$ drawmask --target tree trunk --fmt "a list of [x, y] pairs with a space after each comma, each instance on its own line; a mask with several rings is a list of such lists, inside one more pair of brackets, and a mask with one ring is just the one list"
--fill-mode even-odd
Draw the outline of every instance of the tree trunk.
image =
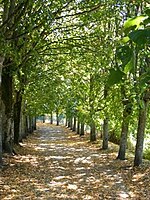
[[70, 128], [72, 131], [73, 127], [73, 120], [71, 116], [70, 121]]
[[80, 136], [83, 136], [84, 134], [84, 124], [85, 126], [84, 122], [81, 122], [81, 125]]
[[91, 124], [90, 128], [91, 126], [90, 135], [90, 142], [92, 142], [96, 141], [96, 133], [95, 122], [93, 121], [92, 120]]
[[17, 91], [16, 94], [16, 100], [14, 106], [14, 143], [18, 145], [19, 145], [20, 133], [20, 127], [21, 113], [22, 97], [21, 91]]
[[[21, 119], [20, 119], [20, 137], [22, 137], [20, 138], [22, 142], [22, 139], [26, 138], [27, 131], [26, 131], [26, 116], [24, 115], [24, 112], [23, 112], [23, 106], [22, 106], [22, 109], [21, 109]], [[23, 104], [22, 104], [23, 105]]]
[[68, 118], [66, 116], [65, 126], [67, 127], [68, 122]]
[[53, 124], [53, 113], [51, 111], [50, 120], [50, 124]]
[[142, 164], [143, 154], [143, 150], [144, 136], [146, 124], [146, 118], [148, 105], [148, 101], [143, 101], [143, 107], [141, 107], [139, 111], [138, 122], [137, 136], [136, 143], [135, 155], [134, 162], [134, 166], [140, 166], [138, 165]]
[[128, 128], [129, 124], [128, 122], [123, 122], [122, 124], [122, 128], [120, 142], [119, 150], [118, 154], [117, 159], [124, 160], [125, 160], [126, 149], [127, 143]]
[[[104, 121], [103, 126], [103, 138], [102, 149], [106, 150], [107, 148], [108, 150], [108, 143], [109, 133], [108, 126], [109, 120], [107, 116], [108, 116], [107, 112], [106, 110], [105, 114], [106, 112]], [[105, 101], [107, 101], [108, 91], [108, 89], [106, 85], [104, 87], [104, 97]]]
[[76, 117], [74, 117], [73, 128], [73, 129], [71, 130], [76, 131]]
[[32, 116], [29, 116], [29, 132], [32, 133], [33, 131], [33, 125]]
[[90, 142], [92, 142], [96, 141], [96, 137], [95, 126], [94, 118], [93, 120], [95, 114], [94, 105], [95, 98], [93, 97], [95, 96], [93, 92], [94, 92], [94, 82], [95, 80], [93, 75], [91, 73], [90, 76], [90, 91], [89, 98], [90, 114], [90, 129], [91, 127], [90, 136]]
[[68, 123], [67, 127], [70, 128], [71, 123], [70, 122], [70, 118], [68, 118]]
[[57, 109], [56, 114], [56, 120], [57, 120], [56, 124], [58, 127], [59, 123], [59, 113]]
[[34, 116], [33, 119], [33, 130], [36, 130], [36, 116]]
[[127, 143], [128, 130], [129, 126], [129, 117], [131, 113], [131, 103], [127, 103], [125, 106], [123, 113], [123, 118], [122, 125], [121, 134], [120, 143], [119, 150], [118, 154], [117, 159], [124, 160], [125, 160], [126, 149]]
[[[13, 152], [13, 133], [12, 129], [13, 109], [13, 102], [12, 98], [13, 84], [11, 72], [11, 68], [10, 66], [8, 67], [4, 67], [2, 73], [2, 107], [4, 111], [3, 112], [3, 132], [3, 147], [4, 151], [5, 151], [12, 154]], [[5, 65], [10, 64], [10, 61], [8, 59], [7, 63], [4, 62]]]
[[103, 138], [102, 149], [104, 150], [108, 149], [108, 136], [109, 138], [108, 133], [108, 125], [109, 119], [107, 118], [104, 119], [103, 128]]
[[2, 164], [2, 90], [1, 86], [2, 82], [2, 75], [3, 61], [4, 61], [3, 57], [0, 56], [0, 167]]
[[77, 134], [80, 134], [80, 122], [78, 118], [77, 125]]
[[45, 115], [43, 115], [43, 123], [45, 123]]
[[28, 131], [28, 116], [25, 116], [25, 137], [27, 137], [29, 132]]
[[27, 116], [27, 132], [31, 134], [33, 131], [33, 124], [32, 117], [31, 116]]

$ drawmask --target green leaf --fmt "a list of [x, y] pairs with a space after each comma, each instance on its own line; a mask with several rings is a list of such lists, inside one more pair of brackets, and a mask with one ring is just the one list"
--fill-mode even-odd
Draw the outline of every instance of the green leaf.
[[150, 8], [149, 8], [145, 10], [145, 12], [150, 18]]
[[150, 18], [146, 18], [143, 22], [142, 24], [146, 27], [147, 25], [147, 27], [150, 26]]
[[110, 69], [110, 73], [108, 77], [108, 81], [107, 82], [108, 86], [114, 86], [112, 85], [117, 84], [123, 81], [122, 78], [124, 77], [125, 73], [124, 73], [118, 69]]
[[120, 59], [122, 63], [123, 66], [124, 64], [124, 66], [131, 60], [132, 56], [132, 49], [127, 45], [123, 46], [122, 46], [118, 48], [117, 49], [117, 55], [118, 59]]
[[142, 22], [147, 18], [149, 17], [146, 16], [141, 16], [143, 15], [136, 17], [128, 19], [124, 24], [124, 30], [127, 35], [131, 30], [134, 30], [138, 29], [141, 23]]
[[127, 74], [127, 73], [132, 71], [134, 65], [133, 64], [133, 59], [131, 59], [124, 68], [124, 73]]
[[143, 73], [140, 77], [140, 86], [143, 87], [147, 84], [149, 84], [150, 82], [150, 71], [149, 71], [145, 73]]
[[131, 39], [127, 36], [123, 38], [122, 41], [124, 43], [126, 43]]
[[150, 43], [150, 28], [146, 29], [140, 30], [136, 30], [130, 33], [129, 34], [130, 39], [135, 42], [135, 43], [139, 45], [145, 44], [148, 43], [146, 44]]

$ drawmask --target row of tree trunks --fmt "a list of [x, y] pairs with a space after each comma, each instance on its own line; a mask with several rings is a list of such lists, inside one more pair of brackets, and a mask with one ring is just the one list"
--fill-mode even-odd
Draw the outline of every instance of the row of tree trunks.
[[[2, 153], [5, 152], [12, 154], [13, 154], [13, 144], [17, 144], [18, 145], [21, 140], [25, 137], [27, 136], [28, 132], [32, 133], [34, 129], [35, 130], [36, 126], [36, 122], [35, 118], [31, 117], [28, 119], [29, 117], [26, 118], [23, 114], [23, 110], [22, 105], [23, 105], [22, 98], [22, 91], [17, 91], [15, 94], [14, 90], [12, 70], [12, 64], [10, 60], [9, 59], [5, 59], [3, 63], [1, 61], [0, 64], [0, 115], [0, 166], [2, 163]], [[4, 65], [3, 69], [2, 65]]]

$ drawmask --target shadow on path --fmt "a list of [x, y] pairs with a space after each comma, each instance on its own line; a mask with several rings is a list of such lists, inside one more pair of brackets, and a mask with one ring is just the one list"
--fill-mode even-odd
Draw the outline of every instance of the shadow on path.
[[82, 138], [63, 127], [51, 126], [46, 124], [38, 126], [38, 130], [26, 140], [21, 151], [20, 155], [13, 157], [10, 164], [10, 168], [4, 169], [2, 181], [0, 181], [0, 186], [3, 186], [0, 190], [0, 199], [5, 200], [12, 199], [16, 200], [18, 199], [25, 200], [29, 199], [34, 200], [77, 200], [103, 200], [108, 199], [112, 200], [137, 199], [129, 190], [124, 183], [120, 169], [117, 165], [118, 161], [113, 159], [117, 156], [112, 153], [108, 153], [105, 151], [101, 151], [93, 145], [87, 142], [86, 138]]

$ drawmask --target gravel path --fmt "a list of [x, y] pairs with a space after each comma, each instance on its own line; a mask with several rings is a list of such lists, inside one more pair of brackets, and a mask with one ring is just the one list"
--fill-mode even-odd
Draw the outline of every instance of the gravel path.
[[112, 200], [137, 199], [135, 198], [131, 198], [130, 194], [124, 183], [120, 169], [117, 164], [118, 161], [114, 159], [116, 155], [110, 152], [102, 151], [94, 144], [90, 144], [85, 137], [80, 138], [78, 135], [70, 131], [64, 127], [52, 126], [44, 124], [39, 126], [37, 131], [32, 135], [22, 144], [23, 146], [20, 156], [16, 156], [11, 160], [10, 167], [3, 170], [3, 178], [0, 182], [1, 189], [0, 192], [0, 199], [5, 200], [12, 199], [17, 200], [85, 200]]
[[39, 143], [35, 145], [35, 148], [42, 152], [42, 158], [44, 155], [44, 159], [43, 163], [40, 163], [41, 171], [44, 166], [49, 166], [48, 171], [51, 175], [51, 180], [45, 180], [45, 184], [47, 187], [48, 192], [51, 191], [51, 196], [47, 199], [76, 199], [85, 200], [91, 199], [96, 200], [111, 199], [118, 200], [129, 199], [129, 195], [125, 186], [123, 180], [121, 176], [113, 165], [114, 160], [111, 159], [111, 154], [110, 156], [104, 153], [99, 152], [96, 148], [90, 146], [83, 139], [71, 132], [68, 135], [68, 131], [59, 127], [54, 126], [52, 127], [40, 127], [38, 131], [40, 134]]

